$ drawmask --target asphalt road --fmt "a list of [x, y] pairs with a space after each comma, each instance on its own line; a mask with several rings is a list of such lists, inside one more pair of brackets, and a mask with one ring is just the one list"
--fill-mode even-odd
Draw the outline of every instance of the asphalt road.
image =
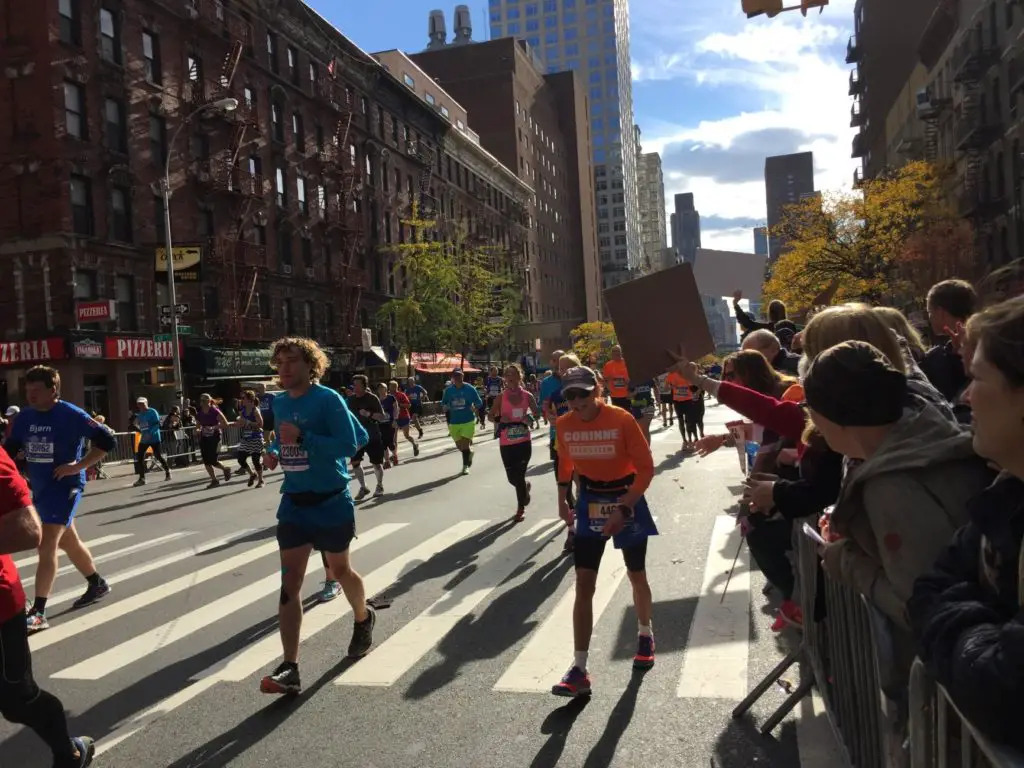
[[[375, 649], [358, 664], [344, 660], [352, 618], [344, 599], [316, 605], [322, 570], [313, 562], [306, 581], [307, 606], [300, 660], [305, 691], [294, 701], [259, 694], [257, 681], [279, 661], [276, 615], [279, 572], [273, 526], [280, 472], [260, 491], [239, 480], [207, 491], [203, 473], [190, 468], [136, 490], [127, 475], [89, 485], [78, 525], [114, 590], [106, 602], [80, 611], [69, 610], [84, 584], [65, 559], [50, 604], [50, 629], [32, 638], [35, 670], [42, 684], [63, 699], [75, 731], [98, 738], [102, 768], [249, 766], [420, 768], [563, 766], [774, 768], [835, 765], [828, 729], [809, 698], [767, 738], [756, 728], [786, 696], [774, 685], [745, 719], [733, 720], [729, 712], [798, 639], [794, 634], [773, 635], [761, 574], [751, 571], [745, 549], [728, 579], [738, 542], [728, 513], [735, 508], [741, 480], [736, 453], [730, 448], [702, 461], [680, 454], [678, 433], [658, 425], [653, 444], [658, 473], [648, 497], [662, 534], [649, 547], [648, 570], [655, 601], [656, 668], [641, 676], [631, 670], [637, 624], [620, 558], [610, 547], [601, 568], [590, 659], [594, 696], [569, 703], [546, 692], [571, 663], [572, 561], [562, 555], [563, 530], [555, 520], [555, 489], [544, 432], [536, 432], [532, 504], [524, 524], [513, 524], [514, 493], [505, 479], [495, 441], [479, 437], [473, 474], [459, 478], [460, 460], [438, 428], [429, 432], [422, 455], [385, 473], [386, 497], [359, 504], [354, 564], [367, 581], [368, 594], [384, 595], [392, 605], [378, 613]], [[34, 768], [51, 762], [34, 735], [0, 722], [0, 768]], [[708, 405], [708, 432], [736, 416], [722, 407]], [[17, 559], [30, 596], [34, 563], [28, 552]]]

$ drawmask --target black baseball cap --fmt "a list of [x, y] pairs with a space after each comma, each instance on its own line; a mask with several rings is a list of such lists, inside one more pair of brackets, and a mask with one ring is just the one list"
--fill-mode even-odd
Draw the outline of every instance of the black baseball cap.
[[569, 369], [561, 378], [561, 391], [564, 393], [570, 390], [576, 390], [591, 391], [595, 389], [597, 385], [597, 377], [595, 373], [591, 368], [584, 366], [580, 366]]

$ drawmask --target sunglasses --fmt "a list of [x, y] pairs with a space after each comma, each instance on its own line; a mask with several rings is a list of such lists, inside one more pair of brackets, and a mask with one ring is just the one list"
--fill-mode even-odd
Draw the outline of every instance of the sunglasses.
[[593, 391], [579, 390], [574, 389], [563, 392], [563, 396], [566, 401], [571, 402], [578, 399], [585, 399], [589, 397], [593, 394]]

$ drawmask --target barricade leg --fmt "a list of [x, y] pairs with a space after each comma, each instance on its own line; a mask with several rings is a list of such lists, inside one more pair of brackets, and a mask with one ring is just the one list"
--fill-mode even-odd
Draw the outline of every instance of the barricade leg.
[[765, 692], [795, 663], [800, 659], [803, 650], [801, 646], [789, 654], [758, 683], [751, 692], [732, 712], [732, 717], [736, 719], [742, 717]]
[[812, 674], [811, 677], [800, 684], [762, 725], [759, 730], [764, 735], [768, 735], [793, 709], [799, 702], [811, 692], [815, 682]]
[[934, 768], [936, 763], [935, 744], [936, 739], [935, 728], [935, 686], [922, 661], [918, 658], [911, 667], [909, 698], [909, 735], [911, 747], [911, 768]]

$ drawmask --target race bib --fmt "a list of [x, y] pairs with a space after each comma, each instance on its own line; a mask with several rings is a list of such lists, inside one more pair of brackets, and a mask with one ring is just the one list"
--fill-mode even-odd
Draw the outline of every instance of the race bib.
[[621, 388], [626, 386], [627, 382], [625, 378], [621, 377], [615, 377], [613, 380], [613, 385], [617, 388]]
[[609, 502], [590, 502], [588, 505], [588, 517], [590, 529], [595, 532], [601, 532], [611, 515], [618, 509], [619, 505], [617, 501]]
[[682, 399], [689, 397], [690, 393], [689, 388], [675, 388], [675, 397]]
[[466, 400], [463, 398], [452, 398], [450, 406], [453, 409], [462, 409], [466, 407]]
[[212, 426], [203, 426], [201, 430], [202, 436], [207, 437], [211, 437], [217, 435], [217, 428]]
[[512, 408], [512, 417], [515, 419], [519, 419], [523, 418], [525, 414], [524, 409], [520, 408]]
[[522, 424], [514, 424], [506, 427], [505, 432], [506, 438], [510, 440], [522, 439], [528, 436], [529, 432], [526, 426]]
[[258, 439], [262, 439], [262, 432], [256, 429], [247, 429], [242, 431], [241, 435], [243, 439], [250, 440]]
[[25, 447], [25, 457], [27, 462], [32, 463], [53, 463], [54, 459], [54, 445], [49, 439], [37, 437], [26, 442]]
[[299, 445], [282, 445], [280, 452], [280, 464], [282, 471], [289, 472], [299, 472], [309, 470], [308, 452]]

